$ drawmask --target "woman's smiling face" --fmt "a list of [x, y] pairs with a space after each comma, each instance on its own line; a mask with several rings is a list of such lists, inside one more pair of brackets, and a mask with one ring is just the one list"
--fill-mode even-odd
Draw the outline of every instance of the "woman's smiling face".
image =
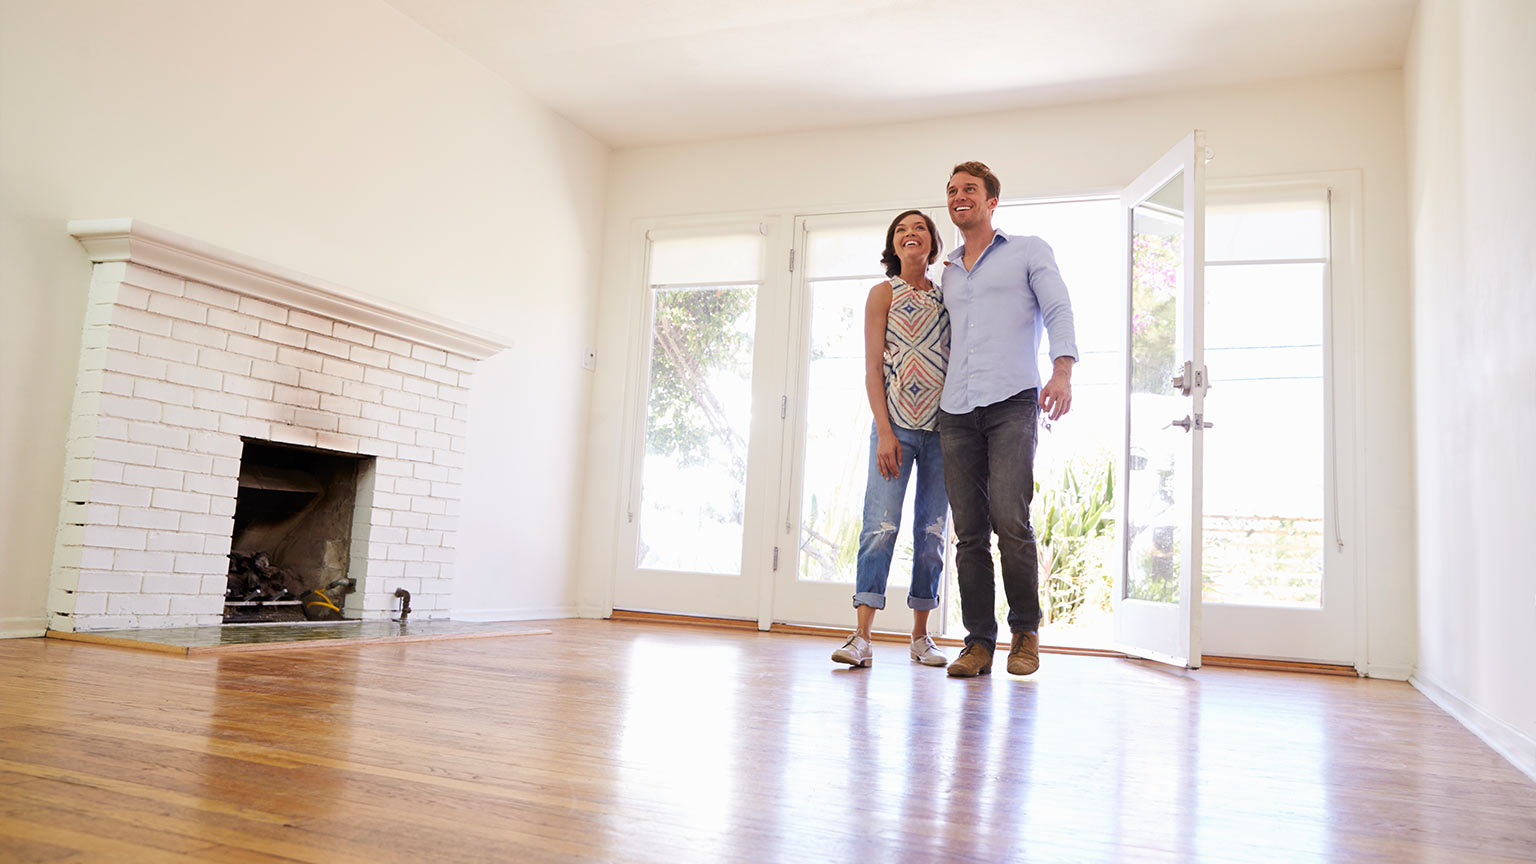
[[926, 261], [932, 246], [932, 238], [929, 231], [927, 219], [921, 213], [912, 213], [901, 220], [894, 229], [893, 238], [893, 245], [897, 255], [904, 260], [914, 258], [919, 261]]

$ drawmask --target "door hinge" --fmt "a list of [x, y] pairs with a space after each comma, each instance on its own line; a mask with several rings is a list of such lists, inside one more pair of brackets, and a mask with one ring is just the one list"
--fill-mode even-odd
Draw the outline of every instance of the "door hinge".
[[781, 396], [781, 419], [787, 419], [787, 395]]
[[789, 272], [794, 272], [796, 256], [796, 249], [791, 248], [789, 255]]
[[772, 571], [776, 572], [779, 565], [779, 547], [775, 546], [773, 552]]

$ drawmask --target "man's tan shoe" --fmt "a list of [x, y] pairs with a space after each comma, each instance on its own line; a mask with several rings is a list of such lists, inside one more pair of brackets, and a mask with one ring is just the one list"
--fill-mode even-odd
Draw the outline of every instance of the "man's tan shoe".
[[991, 673], [993, 652], [984, 646], [974, 642], [966, 645], [958, 658], [950, 663], [947, 669], [948, 675], [952, 677], [974, 677]]
[[1007, 669], [1009, 673], [1017, 675], [1030, 675], [1039, 669], [1039, 642], [1038, 633], [1013, 633], [1013, 640], [1007, 663]]

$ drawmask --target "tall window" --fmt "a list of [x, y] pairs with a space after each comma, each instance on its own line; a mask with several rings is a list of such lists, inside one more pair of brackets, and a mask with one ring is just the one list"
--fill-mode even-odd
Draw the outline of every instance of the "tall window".
[[[880, 260], [889, 214], [870, 221], [822, 226], [813, 221], [806, 230], [804, 266], [806, 286], [811, 307], [808, 381], [801, 517], [799, 579], [854, 584], [873, 419], [865, 387], [865, 304], [872, 286], [886, 279]], [[916, 479], [909, 481], [887, 590], [894, 594], [909, 584], [912, 558], [911, 526]]]
[[651, 327], [637, 561], [639, 569], [735, 574], [741, 570], [748, 441], [750, 433], [753, 345], [758, 294], [763, 280], [764, 239], [760, 233], [651, 239], [648, 282]]
[[1206, 213], [1206, 362], [1212, 378], [1205, 411], [1222, 429], [1206, 439], [1204, 505], [1204, 601], [1316, 608], [1321, 605], [1324, 558], [1326, 347], [1329, 245], [1329, 206], [1326, 190], [1318, 188], [1286, 193], [1267, 192], [1261, 202], [1231, 194], [1208, 193]]

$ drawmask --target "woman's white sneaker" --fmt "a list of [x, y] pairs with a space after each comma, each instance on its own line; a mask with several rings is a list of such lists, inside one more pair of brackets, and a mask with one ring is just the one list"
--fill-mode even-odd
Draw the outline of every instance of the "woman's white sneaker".
[[868, 667], [872, 665], [872, 653], [870, 641], [855, 633], [845, 642], [843, 646], [833, 652], [831, 656], [834, 662], [846, 664], [856, 667]]
[[946, 667], [949, 659], [937, 648], [930, 635], [925, 635], [921, 637], [913, 637], [910, 646], [910, 654], [911, 660], [928, 666], [939, 667]]

